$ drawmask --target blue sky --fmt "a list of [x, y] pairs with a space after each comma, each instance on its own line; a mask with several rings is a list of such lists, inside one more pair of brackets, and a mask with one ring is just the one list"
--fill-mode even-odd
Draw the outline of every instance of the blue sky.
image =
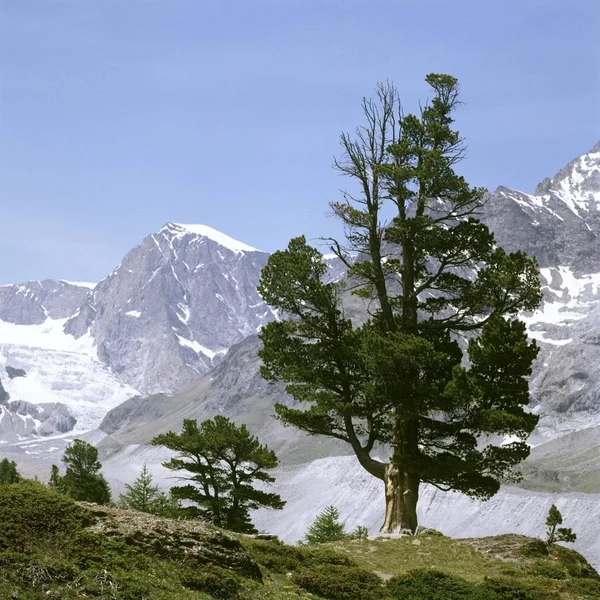
[[391, 79], [399, 88], [406, 111], [428, 95], [423, 79], [428, 72], [446, 72], [460, 78], [463, 102], [456, 124], [469, 143], [468, 159], [460, 167], [471, 183], [493, 189], [500, 184], [528, 191], [600, 140], [600, 1], [507, 0], [492, 2], [453, 0], [1, 0], [0, 13], [0, 283], [49, 278], [95, 281], [109, 273], [131, 247], [168, 221], [206, 224], [268, 252], [285, 246], [290, 237], [303, 233], [311, 238], [340, 232], [327, 213], [328, 202], [338, 199], [345, 182], [331, 167], [340, 132], [351, 130], [360, 122], [360, 101], [381, 80]]

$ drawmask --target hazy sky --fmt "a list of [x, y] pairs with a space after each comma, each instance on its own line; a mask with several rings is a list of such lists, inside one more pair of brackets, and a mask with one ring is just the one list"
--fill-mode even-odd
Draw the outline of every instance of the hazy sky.
[[456, 120], [469, 145], [469, 158], [461, 167], [470, 182], [493, 189], [501, 184], [528, 191], [600, 140], [600, 2], [596, 0], [411, 0], [0, 0], [0, 283], [49, 278], [96, 281], [108, 274], [130, 248], [168, 221], [206, 224], [268, 252], [285, 246], [290, 237], [303, 233], [312, 238], [340, 231], [327, 213], [328, 202], [337, 199], [345, 181], [330, 168], [341, 130], [353, 130], [360, 121], [360, 101], [381, 79], [395, 81], [407, 111], [428, 94], [423, 79], [428, 72], [447, 72], [460, 79], [464, 103]]

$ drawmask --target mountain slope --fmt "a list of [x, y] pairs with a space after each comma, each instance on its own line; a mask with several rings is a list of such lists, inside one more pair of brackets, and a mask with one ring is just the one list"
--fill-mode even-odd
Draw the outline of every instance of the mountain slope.
[[343, 443], [318, 436], [309, 436], [292, 428], [286, 428], [272, 416], [274, 402], [293, 404], [293, 400], [285, 394], [283, 384], [269, 384], [260, 377], [257, 352], [261, 345], [257, 335], [252, 335], [232, 347], [225, 358], [211, 371], [194, 384], [172, 395], [159, 394], [147, 397], [134, 397], [109, 411], [98, 429], [109, 436], [100, 444], [110, 452], [119, 451], [125, 446], [148, 443], [159, 433], [169, 430], [180, 431], [183, 419], [191, 418], [201, 420], [222, 414], [244, 424], [276, 453], [283, 464], [297, 464], [334, 454], [347, 454], [349, 449]]
[[120, 265], [92, 291], [77, 314], [66, 323], [65, 330], [77, 338], [89, 331], [94, 340], [100, 359], [122, 377], [124, 381], [143, 392], [152, 393], [177, 389], [193, 381], [208, 370], [234, 343], [255, 332], [265, 323], [274, 318], [273, 312], [264, 303], [256, 290], [261, 270], [266, 263], [268, 255], [205, 226], [167, 223], [160, 231], [145, 238], [142, 243], [127, 254]]
[[71, 316], [84, 301], [90, 289], [94, 284], [75, 283], [63, 281], [49, 280], [31, 281], [22, 284], [10, 284], [0, 286], [0, 322], [24, 325], [38, 325], [43, 323], [48, 319], [63, 319]]
[[500, 245], [509, 251], [523, 250], [529, 254], [536, 256], [541, 267], [568, 267], [577, 274], [599, 272], [600, 246], [598, 239], [600, 232], [600, 141], [590, 151], [570, 162], [553, 177], [542, 181], [533, 195], [501, 186], [489, 196], [482, 217], [494, 232]]

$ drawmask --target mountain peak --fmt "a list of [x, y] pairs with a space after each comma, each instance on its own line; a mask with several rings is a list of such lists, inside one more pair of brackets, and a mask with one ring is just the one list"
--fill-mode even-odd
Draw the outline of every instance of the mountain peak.
[[169, 222], [162, 228], [161, 232], [169, 232], [175, 238], [182, 238], [188, 235], [203, 237], [207, 238], [224, 247], [236, 253], [245, 252], [261, 252], [261, 251], [206, 225], [200, 224], [185, 224]]
[[600, 141], [591, 150], [571, 161], [553, 177], [544, 180], [537, 186], [536, 195], [543, 196], [554, 195], [564, 202], [574, 214], [580, 217], [600, 208]]

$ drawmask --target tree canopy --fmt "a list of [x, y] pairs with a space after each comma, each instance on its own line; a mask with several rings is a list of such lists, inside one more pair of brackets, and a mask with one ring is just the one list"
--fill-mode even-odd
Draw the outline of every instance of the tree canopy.
[[66, 466], [65, 476], [60, 477], [57, 468], [52, 468], [50, 484], [64, 491], [75, 500], [93, 502], [99, 504], [108, 504], [111, 500], [110, 488], [107, 481], [100, 472], [101, 464], [98, 460], [98, 451], [94, 446], [80, 439], [76, 439], [66, 449], [62, 459]]
[[10, 484], [19, 482], [22, 478], [18, 471], [16, 461], [11, 461], [7, 458], [3, 458], [0, 462], [0, 484]]
[[186, 509], [224, 528], [241, 532], [256, 532], [248, 511], [262, 507], [281, 509], [285, 504], [279, 495], [252, 487], [256, 481], [267, 485], [275, 480], [267, 471], [276, 467], [278, 463], [275, 453], [260, 443], [256, 437], [250, 434], [245, 425], [238, 426], [226, 417], [218, 415], [212, 419], [205, 420], [198, 426], [197, 420], [185, 419], [181, 433], [170, 432], [156, 436], [152, 441], [153, 445], [164, 446], [178, 454], [162, 465], [175, 471], [189, 473], [179, 477], [191, 483], [171, 488], [172, 493], [177, 499], [191, 501], [196, 505], [195, 509]]
[[[452, 127], [454, 111], [459, 104], [458, 80], [448, 75], [430, 74], [426, 79], [434, 96], [413, 115], [402, 112], [397, 90], [390, 84], [378, 86], [376, 100], [363, 100], [364, 123], [353, 135], [341, 134], [342, 157], [333, 165], [356, 186], [330, 207], [345, 228], [345, 240], [326, 239], [331, 249], [348, 269], [347, 282], [326, 282], [327, 267], [320, 252], [300, 236], [291, 240], [287, 249], [270, 255], [258, 289], [267, 303], [280, 311], [285, 318], [268, 324], [261, 332], [262, 377], [270, 381], [285, 380], [287, 392], [303, 404], [299, 408], [276, 404], [276, 415], [282, 422], [315, 435], [323, 435], [347, 441], [364, 469], [385, 482], [386, 514], [382, 531], [416, 530], [419, 487], [422, 482], [485, 499], [497, 492], [502, 479], [517, 478], [513, 467], [529, 455], [526, 439], [538, 421], [526, 408], [529, 398], [527, 378], [539, 348], [529, 341], [518, 311], [535, 309], [541, 300], [536, 260], [520, 252], [506, 253], [479, 217], [485, 198], [485, 189], [471, 187], [454, 169], [466, 153], [464, 142]], [[375, 458], [373, 451], [383, 447], [391, 449], [388, 462]]]

